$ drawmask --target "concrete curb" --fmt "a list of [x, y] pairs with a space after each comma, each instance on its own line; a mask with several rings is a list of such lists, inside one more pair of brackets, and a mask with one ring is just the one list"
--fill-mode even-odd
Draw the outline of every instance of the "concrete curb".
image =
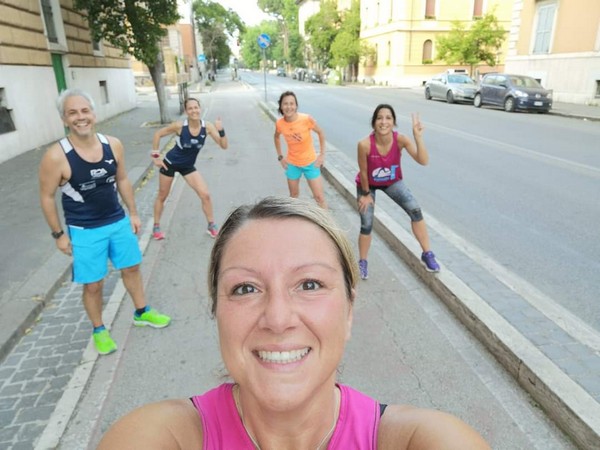
[[[420, 250], [413, 237], [380, 208], [376, 211], [374, 225], [377, 232], [386, 242], [420, 277], [427, 285], [494, 356], [526, 391], [539, 403], [550, 418], [580, 446], [587, 449], [600, 449], [600, 405], [579, 385], [570, 378], [535, 346], [502, 317], [483, 299], [463, 282], [453, 273], [444, 268], [439, 274], [433, 275], [427, 272], [420, 262]], [[323, 166], [323, 175], [350, 204], [356, 206], [355, 185], [332, 165]], [[277, 117], [275, 104], [269, 105], [260, 100], [260, 108], [275, 121]], [[335, 158], [346, 158], [344, 154], [338, 151], [328, 143], [329, 153], [335, 152]]]

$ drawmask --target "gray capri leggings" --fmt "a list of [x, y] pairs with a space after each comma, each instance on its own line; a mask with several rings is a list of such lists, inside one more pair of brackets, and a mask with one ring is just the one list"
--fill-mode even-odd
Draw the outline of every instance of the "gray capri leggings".
[[[389, 186], [385, 187], [370, 187], [372, 198], [373, 196], [373, 204], [369, 205], [365, 212], [359, 212], [361, 221], [361, 226], [360, 233], [364, 235], [370, 235], [372, 231], [374, 212], [374, 205], [376, 197], [376, 191], [381, 190], [385, 193], [408, 214], [412, 222], [418, 222], [424, 219], [419, 204], [408, 187], [404, 183], [402, 179]], [[357, 185], [357, 199], [363, 190]]]

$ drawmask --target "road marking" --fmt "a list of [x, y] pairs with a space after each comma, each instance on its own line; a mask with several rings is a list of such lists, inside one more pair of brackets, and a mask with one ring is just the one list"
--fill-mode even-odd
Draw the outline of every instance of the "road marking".
[[468, 257], [484, 268], [510, 289], [517, 293], [530, 304], [567, 333], [596, 352], [600, 352], [600, 333], [585, 322], [540, 291], [533, 285], [507, 269], [498, 263], [481, 249], [462, 238], [429, 214], [424, 214], [428, 225], [460, 251]]
[[589, 165], [580, 163], [549, 155], [523, 147], [498, 141], [493, 139], [480, 136], [458, 130], [435, 124], [428, 124], [428, 128], [437, 129], [444, 132], [495, 147], [513, 154], [524, 155], [536, 160], [546, 161], [545, 162], [563, 167], [564, 166], [578, 173], [587, 173], [593, 177], [600, 177], [600, 169]]

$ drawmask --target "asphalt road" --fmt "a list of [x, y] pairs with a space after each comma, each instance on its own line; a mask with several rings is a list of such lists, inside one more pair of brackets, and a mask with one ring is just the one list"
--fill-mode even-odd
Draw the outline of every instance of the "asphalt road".
[[[369, 281], [359, 284], [352, 335], [341, 370], [340, 379], [384, 402], [413, 404], [452, 411], [482, 432], [495, 449], [569, 449], [573, 447], [499, 364], [439, 301], [406, 264], [380, 239], [375, 239], [370, 259], [371, 275]], [[219, 357], [216, 326], [209, 314], [206, 284], [208, 257], [213, 241], [206, 235], [197, 197], [179, 178], [170, 196], [162, 222], [168, 237], [162, 242], [150, 242], [144, 257], [143, 269], [148, 295], [153, 305], [172, 315], [173, 325], [163, 330], [132, 329], [129, 303], [126, 299], [111, 328], [121, 350], [97, 361], [92, 376], [61, 440], [61, 450], [93, 448], [106, 428], [123, 414], [141, 404], [169, 397], [187, 397], [201, 392], [223, 381], [224, 371]], [[257, 109], [255, 93], [233, 88], [215, 93], [202, 99], [210, 118], [219, 111], [228, 111], [224, 118], [230, 139], [230, 150], [221, 153], [212, 143], [199, 156], [197, 166], [206, 178], [213, 195], [216, 217], [219, 223], [233, 206], [270, 194], [287, 195], [287, 189], [281, 169], [276, 162], [272, 141], [273, 122]], [[327, 200], [338, 222], [347, 228], [349, 235], [356, 237], [359, 225], [355, 209], [330, 185], [325, 188]], [[137, 194], [138, 207], [147, 212], [156, 190], [156, 179], [152, 178]], [[308, 197], [306, 183], [301, 184], [301, 196]]]
[[[398, 131], [411, 134], [410, 114], [418, 111], [425, 126], [425, 138], [430, 154], [430, 165], [422, 168], [408, 157], [403, 160], [404, 176], [426, 212], [440, 225], [441, 238], [463, 244], [467, 254], [488, 260], [500, 270], [509, 272], [517, 283], [526, 285], [530, 294], [542, 298], [549, 304], [557, 304], [596, 330], [600, 330], [600, 305], [594, 293], [600, 293], [600, 201], [600, 126], [595, 122], [544, 114], [509, 113], [496, 109], [425, 100], [422, 90], [358, 87], [338, 88], [267, 75], [267, 98], [275, 102], [281, 92], [289, 88], [297, 93], [301, 111], [311, 113], [325, 131], [328, 142], [354, 159], [357, 141], [369, 133], [371, 114], [378, 103], [391, 103], [397, 112]], [[264, 94], [263, 74], [242, 72], [243, 80]]]

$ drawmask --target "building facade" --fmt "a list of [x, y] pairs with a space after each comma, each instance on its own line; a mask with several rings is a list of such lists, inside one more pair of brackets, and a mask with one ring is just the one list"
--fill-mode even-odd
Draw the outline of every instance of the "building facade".
[[[165, 86], [175, 86], [179, 84], [198, 81], [200, 72], [206, 70], [204, 64], [198, 62], [197, 55], [201, 54], [202, 46], [194, 25], [193, 9], [191, 0], [178, 0], [178, 11], [180, 18], [177, 23], [166, 27], [167, 32], [161, 41], [160, 48], [163, 57]], [[143, 86], [154, 87], [148, 67], [142, 62], [132, 58], [132, 66], [137, 86]]]
[[[362, 82], [406, 87], [420, 85], [435, 74], [449, 68], [470, 69], [464, 66], [450, 66], [436, 59], [436, 37], [450, 32], [455, 21], [462, 22], [467, 29], [471, 23], [489, 12], [493, 12], [501, 26], [509, 32], [511, 26], [512, 0], [412, 0], [408, 1], [388, 0], [361, 0], [361, 40], [369, 44], [374, 53], [372, 57], [366, 58], [359, 68], [358, 82]], [[476, 68], [476, 74], [494, 71], [503, 71], [504, 67], [503, 63], [508, 45], [508, 39], [504, 47], [498, 52], [497, 65], [492, 67], [481, 65]]]
[[508, 53], [506, 60], [506, 72], [529, 75], [540, 80], [544, 87], [553, 90], [553, 99], [557, 101], [595, 105], [600, 105], [600, 0], [515, 0], [513, 7], [513, 21], [510, 34]]
[[84, 16], [73, 8], [73, 0], [3, 0], [0, 4], [0, 163], [24, 152], [47, 144], [63, 136], [64, 128], [55, 106], [57, 95], [63, 89], [76, 87], [88, 91], [95, 99], [98, 120], [102, 120], [135, 107], [134, 80], [128, 57], [122, 55], [119, 50], [104, 42], [94, 42]]

